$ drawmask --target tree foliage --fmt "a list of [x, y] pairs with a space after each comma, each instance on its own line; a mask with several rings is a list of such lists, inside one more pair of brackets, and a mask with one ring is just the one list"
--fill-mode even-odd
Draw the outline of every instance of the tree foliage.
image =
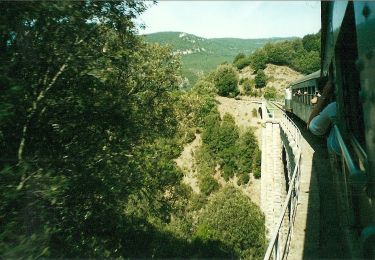
[[319, 31], [318, 33], [314, 34], [309, 34], [305, 35], [302, 39], [302, 43], [304, 48], [307, 52], [315, 51], [320, 53], [320, 44], [321, 32]]
[[254, 95], [255, 81], [253, 79], [249, 79], [247, 78], [243, 80], [242, 85], [243, 93], [241, 93], [245, 95], [249, 95], [253, 96]]
[[226, 96], [233, 97], [239, 94], [238, 85], [238, 73], [234, 67], [232, 65], [224, 64], [225, 65], [220, 65], [217, 69], [215, 73], [214, 82], [216, 87], [218, 91], [218, 94], [222, 96]]
[[312, 73], [320, 68], [320, 32], [313, 34], [309, 34], [300, 39], [300, 38], [293, 40], [270, 43], [265, 44], [262, 48], [257, 49], [255, 52], [248, 56], [238, 55], [238, 57], [233, 63], [239, 70], [249, 65], [256, 71], [265, 69], [267, 63], [278, 65], [283, 65], [288, 66], [295, 70], [305, 74]]
[[264, 253], [265, 245], [266, 241], [265, 236], [264, 217], [260, 210], [249, 198], [233, 187], [228, 186], [217, 193], [212, 197], [202, 212], [199, 218], [196, 236], [204, 240], [209, 240], [220, 241], [229, 248], [233, 249], [236, 257], [247, 258], [262, 258]]
[[233, 61], [233, 63], [235, 63], [240, 60], [246, 57], [247, 56], [243, 53], [240, 53], [236, 55]]
[[[219, 115], [213, 113], [206, 118], [207, 123], [203, 131], [202, 136], [203, 145], [198, 154], [198, 173], [204, 173], [205, 177], [207, 172], [212, 176], [215, 172], [215, 166], [219, 164], [222, 177], [227, 181], [234, 176], [238, 176], [238, 185], [247, 184], [250, 178], [249, 174], [254, 171], [258, 170], [257, 165], [252, 165], [258, 162], [253, 159], [256, 154], [256, 149], [258, 146], [253, 130], [250, 129], [240, 135], [238, 127], [235, 124], [233, 117], [226, 113], [221, 121]], [[209, 194], [217, 188], [206, 189], [205, 187], [206, 194]]]
[[[0, 205], [0, 216], [3, 221], [0, 230], [0, 250], [5, 258], [32, 257], [147, 257], [164, 253], [157, 249], [158, 240], [164, 241], [167, 235], [156, 228], [155, 223], [167, 223], [178, 199], [182, 174], [173, 161], [181, 152], [178, 118], [182, 114], [177, 107], [179, 96], [174, 94], [179, 84], [179, 63], [168, 48], [143, 43], [135, 34], [137, 30], [132, 20], [145, 9], [143, 2], [125, 1], [116, 1], [0, 2], [2, 13], [0, 21], [0, 81], [2, 86], [0, 115], [1, 121], [0, 130], [2, 153], [0, 172], [2, 201]], [[168, 241], [173, 242], [172, 235]]]
[[260, 70], [257, 71], [257, 73], [255, 77], [255, 87], [258, 88], [262, 88], [266, 86], [267, 82], [267, 77], [264, 72], [264, 71], [260, 69]]

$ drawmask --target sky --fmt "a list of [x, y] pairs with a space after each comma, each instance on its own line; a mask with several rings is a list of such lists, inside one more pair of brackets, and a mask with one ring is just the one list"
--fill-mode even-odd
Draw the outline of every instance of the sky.
[[289, 37], [293, 36], [302, 37], [307, 34], [315, 33], [319, 31], [320, 27], [320, 1], [197, 1], [169, 1], [163, 0], [154, 5], [150, 2], [146, 2], [149, 7], [138, 19], [138, 23], [142, 23], [147, 27], [138, 33], [145, 34], [164, 31], [173, 31], [190, 33], [205, 38], [217, 38], [228, 37], [248, 39], [253, 38], [284, 37]]

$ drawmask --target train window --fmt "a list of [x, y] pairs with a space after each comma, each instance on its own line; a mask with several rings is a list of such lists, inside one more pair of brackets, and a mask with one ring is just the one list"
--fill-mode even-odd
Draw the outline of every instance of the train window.
[[341, 111], [340, 112], [344, 114], [343, 121], [345, 127], [351, 134], [355, 136], [358, 141], [363, 147], [365, 146], [364, 135], [364, 127], [362, 105], [359, 98], [359, 93], [361, 89], [360, 82], [359, 73], [356, 68], [355, 62], [358, 58], [357, 47], [357, 41], [354, 11], [353, 4], [351, 1], [348, 6], [337, 42], [338, 42], [336, 49], [336, 67], [339, 79], [339, 93], [342, 105]]

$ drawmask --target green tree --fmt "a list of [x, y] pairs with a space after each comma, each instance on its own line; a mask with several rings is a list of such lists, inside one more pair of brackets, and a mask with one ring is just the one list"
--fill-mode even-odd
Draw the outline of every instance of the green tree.
[[259, 48], [261, 49], [257, 49], [251, 56], [251, 66], [255, 71], [262, 70], [266, 68], [266, 63], [268, 62], [268, 58], [267, 53], [264, 49], [265, 48]]
[[[0, 206], [0, 216], [3, 221], [0, 230], [0, 250], [5, 258], [32, 257], [84, 257], [93, 258], [116, 257], [149, 257], [157, 252], [158, 236], [163, 236], [157, 230], [154, 223], [167, 223], [176, 201], [182, 174], [172, 161], [182, 151], [177, 141], [179, 126], [177, 119], [180, 113], [176, 104], [179, 81], [179, 62], [168, 48], [143, 43], [137, 35], [133, 19], [144, 10], [144, 2], [122, 1], [76, 1], [0, 2], [2, 13], [0, 20], [0, 83], [2, 87], [0, 117], [0, 130], [2, 153], [0, 168], [2, 202]], [[146, 240], [151, 243], [145, 244], [138, 242]]]
[[233, 65], [234, 64], [238, 61], [245, 58], [247, 56], [243, 53], [238, 53], [235, 57], [233, 61]]
[[207, 241], [220, 241], [229, 248], [232, 248], [238, 257], [245, 258], [262, 258], [263, 256], [266, 242], [265, 235], [264, 217], [260, 210], [249, 198], [233, 187], [226, 187], [215, 194], [209, 201], [207, 205], [199, 216], [198, 225], [196, 232], [196, 236]]
[[302, 39], [302, 43], [304, 48], [307, 52], [314, 51], [321, 53], [320, 52], [320, 44], [321, 36], [319, 31], [318, 33], [314, 34], [309, 34], [305, 35]]
[[246, 184], [249, 180], [249, 175], [252, 171], [253, 161], [253, 157], [256, 156], [256, 149], [258, 149], [258, 145], [253, 129], [250, 129], [243, 133], [237, 141], [236, 146], [236, 151], [238, 174], [239, 179], [238, 184]]
[[293, 59], [293, 64], [292, 62], [293, 67], [298, 67], [301, 72], [305, 74], [308, 74], [317, 71], [320, 67], [320, 59], [319, 54], [317, 51], [313, 51], [307, 52], [306, 51], [303, 53], [294, 60]]
[[261, 88], [265, 87], [267, 82], [267, 78], [263, 70], [259, 69], [261, 70], [258, 70], [256, 75], [255, 78], [255, 87], [257, 88]]
[[235, 63], [234, 64], [235, 67], [240, 70], [250, 65], [251, 65], [251, 57], [245, 57], [241, 59], [240, 59]]
[[238, 73], [236, 69], [231, 65], [227, 64], [223, 65], [220, 65], [217, 69], [215, 75], [214, 82], [217, 89], [219, 95], [233, 97], [239, 94], [238, 85]]

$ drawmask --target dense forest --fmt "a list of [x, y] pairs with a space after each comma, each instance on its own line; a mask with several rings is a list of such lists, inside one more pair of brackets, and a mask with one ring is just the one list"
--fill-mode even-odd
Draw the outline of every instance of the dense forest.
[[[144, 42], [143, 38], [138, 36], [134, 19], [145, 10], [145, 4], [139, 1], [127, 0], [122, 1], [51, 1], [0, 2], [0, 86], [0, 142], [1, 150], [0, 173], [0, 254], [2, 258], [74, 257], [95, 258], [111, 257], [142, 258], [178, 257], [189, 258], [206, 257], [261, 258], [264, 252], [265, 240], [264, 216], [256, 205], [238, 189], [231, 186], [221, 187], [212, 176], [217, 164], [226, 180], [236, 175], [240, 186], [247, 183], [251, 174], [260, 178], [260, 151], [252, 129], [241, 134], [230, 115], [220, 118], [214, 97], [219, 90], [234, 96], [233, 77], [227, 80], [220, 70], [232, 73], [234, 68], [223, 67], [198, 81], [191, 91], [181, 91], [180, 61], [169, 48]], [[182, 151], [185, 144], [192, 141], [196, 133], [201, 133], [203, 142], [198, 153], [198, 165], [200, 193], [194, 193], [191, 188], [182, 182], [183, 174], [174, 161]]]

